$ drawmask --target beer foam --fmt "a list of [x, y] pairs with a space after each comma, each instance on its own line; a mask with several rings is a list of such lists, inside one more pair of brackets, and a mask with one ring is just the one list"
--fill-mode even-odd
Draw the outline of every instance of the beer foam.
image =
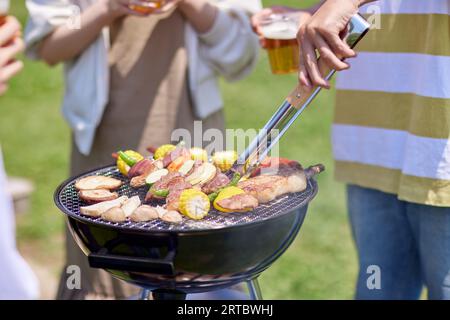
[[286, 40], [295, 39], [298, 29], [297, 24], [293, 21], [288, 20], [286, 21], [283, 20], [279, 21], [275, 21], [269, 24], [261, 26], [261, 30], [263, 37], [269, 39]]
[[10, 5], [10, 1], [8, 0], [0, 0], [0, 15], [7, 15], [9, 10]]

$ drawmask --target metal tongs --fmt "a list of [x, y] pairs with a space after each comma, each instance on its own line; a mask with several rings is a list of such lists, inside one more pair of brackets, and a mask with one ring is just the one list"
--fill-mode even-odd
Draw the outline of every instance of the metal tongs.
[[[248, 177], [260, 164], [272, 149], [294, 122], [309, 105], [322, 89], [321, 87], [316, 87], [312, 90], [308, 92], [304, 92], [298, 85], [285, 100], [264, 127], [240, 156], [232, 167], [227, 173], [228, 176], [233, 176], [234, 172], [239, 172], [244, 177]], [[359, 41], [363, 38], [371, 26], [361, 15], [357, 14], [351, 18], [347, 27], [347, 31], [344, 39], [351, 48], [354, 48]], [[326, 80], [330, 80], [336, 71], [331, 69], [326, 76]]]

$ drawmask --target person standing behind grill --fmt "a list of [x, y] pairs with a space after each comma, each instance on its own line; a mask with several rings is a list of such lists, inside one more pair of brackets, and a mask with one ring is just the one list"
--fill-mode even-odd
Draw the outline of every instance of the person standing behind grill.
[[[73, 137], [71, 164], [71, 176], [112, 162], [110, 153], [129, 148], [144, 152], [146, 147], [170, 142], [171, 133], [176, 127], [192, 130], [194, 120], [203, 120], [203, 129], [216, 128], [223, 130], [224, 124], [221, 99], [217, 81], [219, 76], [223, 76], [228, 80], [237, 80], [250, 73], [257, 60], [259, 48], [249, 22], [249, 10], [257, 11], [261, 6], [258, 0], [245, 1], [225, 0], [218, 1], [192, 0], [171, 1], [154, 15], [140, 16], [128, 8], [129, 0], [26, 0], [30, 18], [25, 37], [29, 57], [45, 60], [50, 66], [64, 61], [65, 69], [66, 90], [63, 105], [63, 112], [72, 129]], [[67, 265], [80, 265], [82, 273], [81, 290], [69, 290], [66, 285], [68, 275], [63, 271], [58, 298], [63, 299], [108, 298], [124, 298], [136, 293], [136, 288], [114, 279], [106, 271], [90, 269], [85, 256], [74, 243], [71, 235], [67, 232]]]
[[[3, 166], [3, 159], [0, 145], [0, 256], [0, 300], [11, 299], [37, 299], [39, 296], [39, 289], [38, 280], [29, 266], [19, 253], [16, 247], [14, 210], [11, 197], [7, 190], [7, 181], [5, 172]], [[4, 94], [8, 88], [8, 81], [18, 73], [23, 67], [23, 63], [15, 58], [24, 48], [23, 40], [18, 35], [21, 29], [20, 24], [15, 17], [9, 16], [5, 18], [0, 16], [0, 50], [0, 96]], [[0, 1], [0, 12], [3, 8], [4, 2]]]
[[[357, 48], [361, 51], [352, 62], [352, 69], [339, 74], [336, 82], [337, 96], [332, 137], [337, 179], [347, 184], [348, 207], [353, 234], [359, 254], [359, 273], [356, 290], [356, 299], [418, 299], [425, 284], [430, 299], [450, 299], [450, 59], [450, 0], [423, 1], [419, 0], [385, 0], [375, 3], [381, 14], [381, 29], [373, 29]], [[348, 65], [339, 61], [338, 57], [351, 57], [355, 54], [337, 37], [351, 16], [357, 12], [360, 5], [371, 1], [329, 0], [300, 28], [299, 41], [302, 48], [300, 82], [305, 88], [317, 85], [329, 87], [320, 72], [314, 50], [318, 49], [324, 58], [321, 63], [329, 68], [346, 69]]]

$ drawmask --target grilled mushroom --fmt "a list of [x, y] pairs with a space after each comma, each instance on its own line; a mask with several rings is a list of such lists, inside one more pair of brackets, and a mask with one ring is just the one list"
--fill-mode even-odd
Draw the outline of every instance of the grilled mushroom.
[[182, 222], [182, 218], [181, 214], [176, 211], [170, 210], [172, 211], [167, 211], [161, 218], [161, 220], [171, 223], [178, 223]]
[[130, 215], [130, 220], [134, 222], [144, 222], [152, 220], [158, 219], [159, 217], [157, 210], [153, 207], [147, 205], [143, 205], [139, 207]]
[[127, 217], [131, 216], [134, 211], [141, 205], [141, 202], [139, 196], [134, 196], [130, 198], [129, 198], [121, 207], [124, 212], [126, 217]]
[[113, 222], [122, 222], [126, 221], [127, 218], [125, 213], [123, 209], [119, 207], [114, 207], [110, 209], [103, 213], [102, 212], [101, 218], [108, 221]]

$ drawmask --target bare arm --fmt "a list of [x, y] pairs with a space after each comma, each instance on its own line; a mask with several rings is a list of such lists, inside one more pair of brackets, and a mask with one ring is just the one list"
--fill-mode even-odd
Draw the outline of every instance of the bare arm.
[[18, 35], [21, 29], [20, 25], [16, 18], [12, 17], [8, 17], [5, 22], [0, 28], [0, 96], [8, 89], [8, 81], [23, 68], [23, 64], [21, 61], [15, 60], [16, 55], [24, 49], [24, 44], [22, 39]]
[[217, 14], [217, 7], [212, 4], [208, 1], [204, 0], [181, 0], [178, 5], [181, 12], [184, 16], [190, 23], [194, 27], [197, 32], [202, 33], [209, 31], [212, 27], [216, 18]]
[[99, 0], [81, 14], [81, 28], [76, 30], [65, 25], [61, 26], [44, 39], [39, 50], [40, 57], [50, 65], [54, 65], [58, 63], [72, 59], [85, 50], [98, 36], [103, 28], [111, 23], [117, 18], [126, 14], [138, 14], [127, 7], [128, 0]]

